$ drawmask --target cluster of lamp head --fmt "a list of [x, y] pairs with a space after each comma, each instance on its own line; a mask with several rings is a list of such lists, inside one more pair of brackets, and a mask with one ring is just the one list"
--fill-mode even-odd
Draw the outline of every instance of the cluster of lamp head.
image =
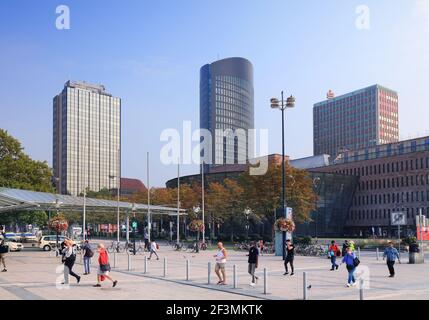
[[295, 107], [295, 97], [292, 96], [292, 95], [286, 99], [286, 105], [283, 97], [283, 91], [281, 95], [282, 95], [281, 100], [280, 100], [277, 98], [271, 98], [270, 100], [271, 104], [271, 108], [276, 109], [284, 110], [286, 108], [291, 108]]

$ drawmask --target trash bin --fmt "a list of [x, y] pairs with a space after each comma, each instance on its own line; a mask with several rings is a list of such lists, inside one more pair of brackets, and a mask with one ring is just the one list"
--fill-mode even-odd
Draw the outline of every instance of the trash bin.
[[420, 249], [418, 244], [416, 243], [414, 243], [410, 245], [409, 252], [409, 263], [412, 264], [420, 264], [424, 263], [424, 255], [423, 250]]

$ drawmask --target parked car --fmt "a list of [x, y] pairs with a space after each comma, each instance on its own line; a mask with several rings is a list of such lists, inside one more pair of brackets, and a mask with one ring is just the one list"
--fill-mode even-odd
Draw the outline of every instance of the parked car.
[[22, 241], [21, 240], [21, 236], [18, 234], [12, 232], [8, 232], [6, 233], [5, 234], [5, 238], [8, 239], [14, 240], [18, 242]]
[[6, 239], [5, 242], [5, 246], [8, 246], [10, 252], [22, 251], [24, 247], [22, 243], [20, 243], [13, 239]]
[[22, 233], [21, 236], [21, 240], [22, 238], [23, 242], [37, 242], [37, 237], [32, 233]]
[[[54, 248], [56, 247], [56, 242], [57, 236], [55, 235], [45, 235], [47, 236], [42, 236], [40, 240], [39, 241], [39, 248], [44, 250], [45, 251], [50, 251]], [[68, 237], [63, 236], [59, 236], [58, 239], [58, 243], [59, 245]], [[74, 246], [75, 244], [76, 246], [76, 242], [72, 240]]]

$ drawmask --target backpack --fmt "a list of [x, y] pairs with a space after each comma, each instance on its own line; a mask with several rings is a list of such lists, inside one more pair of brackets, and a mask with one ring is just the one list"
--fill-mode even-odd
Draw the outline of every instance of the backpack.
[[85, 249], [85, 255], [90, 258], [92, 258], [94, 256], [94, 252], [88, 247], [86, 248]]

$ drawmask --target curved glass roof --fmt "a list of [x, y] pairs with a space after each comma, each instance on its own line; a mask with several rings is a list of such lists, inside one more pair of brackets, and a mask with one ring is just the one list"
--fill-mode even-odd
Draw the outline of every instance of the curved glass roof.
[[[74, 196], [32, 191], [17, 189], [12, 189], [0, 187], [0, 212], [8, 212], [20, 210], [29, 210], [33, 211], [38, 210], [55, 211], [53, 210], [68, 211], [78, 211], [83, 210], [84, 202], [84, 197], [80, 197]], [[109, 200], [90, 198], [86, 197], [86, 211], [91, 212], [116, 211], [118, 206], [118, 202], [113, 200]], [[147, 212], [148, 208], [147, 204], [124, 202], [120, 201], [119, 204], [120, 211], [125, 212], [131, 212], [134, 208], [136, 212]], [[177, 215], [177, 208], [149, 205], [151, 213], [158, 214]], [[186, 215], [185, 210], [180, 209], [180, 215]]]

